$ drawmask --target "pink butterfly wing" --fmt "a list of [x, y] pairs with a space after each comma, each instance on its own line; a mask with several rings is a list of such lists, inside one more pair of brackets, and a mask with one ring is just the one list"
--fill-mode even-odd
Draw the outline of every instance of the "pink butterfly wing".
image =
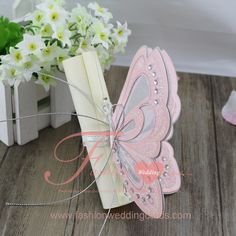
[[133, 152], [131, 148], [127, 150], [120, 146], [119, 146], [113, 156], [114, 159], [123, 179], [124, 191], [125, 195], [135, 201], [135, 202], [143, 212], [150, 216], [154, 218], [160, 218], [163, 212], [164, 204], [162, 190], [160, 183], [157, 181], [155, 175], [153, 180], [149, 176], [142, 178], [139, 174], [138, 170], [145, 170], [145, 167], [150, 170], [150, 166], [158, 168], [157, 164], [151, 160], [147, 162], [143, 162], [141, 156], [135, 154], [135, 158], [133, 158]]
[[171, 194], [176, 192], [180, 189], [181, 183], [181, 177], [179, 169], [176, 161], [174, 157], [174, 152], [172, 146], [167, 142], [163, 142], [162, 144], [162, 148], [161, 152], [159, 156], [156, 160], [156, 162], [159, 166], [163, 166], [163, 168], [160, 174], [159, 180], [164, 194]]
[[[168, 134], [170, 127], [170, 115], [167, 105], [169, 92], [168, 83], [168, 79], [162, 57], [158, 49], [151, 50], [143, 46], [137, 53], [130, 68], [129, 73], [119, 100], [117, 108], [114, 113], [113, 119], [117, 129], [123, 131], [124, 135], [119, 137], [117, 150], [114, 156], [123, 178], [124, 182], [124, 187], [132, 198], [140, 208], [144, 212], [150, 216], [158, 218], [162, 215], [164, 205], [162, 189], [158, 179], [158, 174], [161, 172], [160, 167], [154, 160], [159, 154], [161, 150], [161, 143]], [[154, 170], [155, 175], [148, 176], [140, 175], [139, 171], [151, 170], [150, 169]], [[138, 170], [134, 167], [142, 168]]]
[[[129, 142], [129, 146], [133, 146], [136, 151], [148, 157], [152, 158], [156, 157], [160, 150], [162, 140], [164, 140], [168, 133], [170, 128], [170, 115], [167, 107], [169, 91], [168, 88], [168, 80], [164, 64], [160, 53], [158, 49], [151, 50], [146, 47], [142, 47], [137, 53], [133, 60], [122, 92], [118, 104], [123, 106], [124, 117], [125, 121], [122, 123], [134, 122], [132, 132], [138, 136], [142, 127], [144, 120], [153, 119], [152, 123], [148, 125], [153, 125], [152, 129], [149, 129], [149, 133], [146, 132], [139, 140], [135, 140], [133, 135], [133, 142]], [[120, 130], [119, 120], [122, 115], [122, 109], [120, 105], [119, 108], [115, 110], [113, 117], [114, 122]], [[146, 154], [145, 146], [150, 145], [150, 142], [156, 151], [147, 153]], [[125, 132], [124, 138], [120, 137], [121, 141], [126, 141], [128, 136], [130, 137], [130, 131]], [[141, 84], [141, 88], [135, 89], [135, 87], [138, 83]], [[142, 91], [149, 93], [148, 94], [141, 96]], [[144, 117], [147, 113], [148, 115]]]
[[[156, 160], [160, 163], [165, 167], [163, 173], [160, 177], [162, 189], [164, 194], [171, 194], [178, 191], [181, 185], [181, 175], [178, 166], [174, 157], [173, 147], [167, 142], [162, 142], [162, 150], [158, 159]], [[178, 78], [174, 66], [170, 57], [165, 51], [161, 51], [162, 56], [164, 61], [168, 77], [169, 83], [169, 93], [168, 108], [170, 112], [171, 116], [171, 128], [170, 132], [166, 138], [167, 141], [172, 137], [173, 133], [173, 126], [175, 122], [176, 122], [180, 115], [181, 109], [181, 104], [180, 99], [178, 95]], [[163, 176], [164, 173], [167, 176]]]
[[171, 116], [171, 122], [172, 124], [170, 132], [166, 140], [170, 140], [173, 135], [173, 126], [174, 124], [178, 119], [180, 115], [181, 109], [181, 104], [180, 99], [177, 92], [178, 92], [178, 77], [175, 70], [173, 63], [166, 51], [162, 50], [163, 51], [160, 51], [164, 62], [166, 67], [166, 71], [168, 76], [169, 86], [169, 93], [168, 108], [170, 112]]

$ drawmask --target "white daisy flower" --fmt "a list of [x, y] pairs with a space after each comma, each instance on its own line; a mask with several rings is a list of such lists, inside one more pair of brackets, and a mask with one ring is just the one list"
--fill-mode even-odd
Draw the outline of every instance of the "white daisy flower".
[[72, 8], [71, 17], [71, 21], [80, 24], [81, 22], [82, 21], [89, 16], [91, 16], [88, 13], [86, 8], [81, 6], [80, 4], [77, 4], [77, 7], [73, 9]]
[[94, 12], [95, 16], [103, 18], [104, 22], [106, 23], [111, 19], [113, 18], [112, 14], [108, 11], [108, 9], [100, 7], [98, 3], [90, 3], [88, 6], [88, 8], [92, 9]]
[[6, 65], [2, 65], [2, 70], [3, 68], [2, 75], [3, 79], [11, 86], [15, 85], [16, 84], [24, 81], [24, 77], [22, 75], [22, 71], [15, 67], [16, 66]]
[[38, 35], [33, 36], [28, 34], [24, 34], [24, 38], [22, 42], [18, 43], [16, 47], [20, 49], [23, 55], [38, 54], [41, 52], [39, 51], [45, 47], [45, 45], [40, 36]]
[[63, 46], [63, 47], [67, 45], [68, 46], [70, 47], [71, 46], [71, 42], [70, 38], [72, 35], [71, 31], [70, 31], [64, 27], [60, 26], [62, 27], [57, 27], [56, 30], [52, 36], [53, 38], [57, 39], [62, 42]]
[[94, 48], [91, 44], [91, 39], [89, 38], [81, 38], [80, 41], [79, 47], [76, 52], [76, 54], [80, 54], [87, 51], [93, 51], [94, 49]]
[[37, 59], [36, 59], [33, 57], [28, 57], [28, 58], [25, 63], [24, 61], [23, 67], [23, 71], [22, 74], [26, 81], [30, 81], [32, 77], [32, 74], [35, 73], [39, 72], [41, 70], [41, 66], [38, 63]]
[[58, 47], [56, 41], [54, 44], [46, 46], [46, 47], [42, 49], [39, 55], [37, 55], [42, 62], [45, 61], [49, 62], [55, 60], [56, 56], [57, 58], [58, 52], [57, 53]]
[[41, 29], [40, 34], [41, 32], [42, 37], [51, 37], [53, 33], [52, 26], [51, 28], [50, 24], [48, 24], [44, 25]]
[[2, 63], [5, 64], [17, 65], [21, 65], [26, 60], [26, 56], [24, 54], [23, 56], [22, 50], [13, 48], [12, 46], [10, 49], [10, 54], [8, 54], [4, 56], [1, 57]]
[[92, 29], [94, 33], [94, 38], [92, 40], [92, 44], [94, 45], [98, 44], [102, 44], [104, 48], [108, 49], [109, 48], [109, 44], [111, 43], [109, 39], [110, 34], [110, 30], [104, 27], [104, 24], [103, 24], [99, 22], [92, 25]]
[[66, 20], [67, 20], [69, 15], [67, 11], [62, 8], [58, 6], [53, 6], [52, 10], [45, 7], [44, 11], [45, 13], [45, 23], [46, 23], [50, 24], [53, 29], [54, 29], [59, 26], [65, 26], [66, 24]]
[[33, 22], [33, 25], [40, 26], [42, 25], [45, 18], [45, 14], [44, 12], [40, 10], [36, 10], [33, 14], [28, 14], [25, 18], [26, 21], [28, 21], [28, 20]]
[[77, 32], [83, 35], [86, 35], [87, 31], [87, 28], [91, 25], [92, 21], [93, 20], [91, 15], [87, 12], [86, 8], [81, 6], [79, 3], [76, 8], [73, 9], [71, 14], [70, 19], [69, 21], [73, 24], [74, 23], [76, 23]]
[[127, 22], [124, 24], [123, 25], [119, 22], [117, 22], [117, 28], [114, 29], [114, 31], [113, 38], [119, 42], [120, 43], [126, 43], [128, 40], [128, 38], [131, 34], [131, 30], [128, 29]]
[[50, 76], [48, 72], [44, 71], [42, 71], [41, 73], [40, 71], [38, 78], [35, 83], [38, 84], [42, 85], [45, 89], [48, 92], [51, 86], [55, 86], [56, 84], [55, 80]]

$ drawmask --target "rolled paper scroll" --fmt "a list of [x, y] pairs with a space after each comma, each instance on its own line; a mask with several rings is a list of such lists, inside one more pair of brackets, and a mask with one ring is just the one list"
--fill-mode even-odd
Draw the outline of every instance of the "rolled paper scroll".
[[[89, 132], [93, 131], [97, 132], [104, 131], [109, 131], [109, 126], [98, 121], [101, 120], [106, 122], [107, 120], [106, 114], [102, 110], [105, 98], [109, 102], [109, 97], [102, 71], [96, 52], [87, 52], [82, 55], [67, 59], [63, 63], [64, 68], [68, 82], [80, 89], [83, 93], [77, 90], [71, 85], [70, 89], [77, 114], [80, 114], [92, 117], [99, 120], [90, 119], [88, 118], [78, 117], [82, 132]], [[103, 145], [99, 145], [90, 157], [90, 161], [95, 178], [99, 177], [96, 181], [102, 204], [104, 209], [115, 208], [132, 202], [124, 194], [122, 182], [116, 168], [111, 159], [108, 160], [111, 150], [110, 143], [107, 142]], [[86, 146], [88, 152], [93, 148], [94, 143], [83, 138], [84, 146]], [[101, 170], [103, 172], [100, 176]]]

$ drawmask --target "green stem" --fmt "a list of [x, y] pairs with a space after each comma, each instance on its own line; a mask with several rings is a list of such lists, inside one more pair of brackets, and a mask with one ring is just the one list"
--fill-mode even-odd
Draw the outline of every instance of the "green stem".
[[41, 29], [41, 27], [33, 25], [28, 25], [30, 26], [26, 26], [25, 29], [32, 28]]
[[35, 33], [33, 29], [29, 28], [24, 30], [29, 31], [33, 34], [34, 36], [35, 34]]
[[78, 38], [82, 36], [80, 33], [78, 33], [76, 34], [69, 39], [72, 40], [76, 38]]
[[78, 29], [76, 27], [73, 29], [74, 26], [76, 26], [76, 23], [73, 23], [69, 28], [70, 31], [74, 31]]

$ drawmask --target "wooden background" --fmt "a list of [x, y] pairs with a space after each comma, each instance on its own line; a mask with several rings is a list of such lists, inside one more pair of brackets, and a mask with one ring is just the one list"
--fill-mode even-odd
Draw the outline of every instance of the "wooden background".
[[[232, 89], [236, 89], [236, 80], [232, 78], [226, 79], [212, 76], [188, 74], [180, 74], [179, 93], [182, 103], [182, 114], [175, 127], [175, 132], [171, 142], [174, 146], [176, 158], [182, 174], [182, 186], [179, 192], [165, 198], [166, 205], [165, 218], [157, 220], [149, 219], [109, 219], [102, 234], [116, 236], [125, 235], [165, 235], [169, 236], [198, 235], [236, 235], [236, 145], [236, 128], [226, 123], [221, 116], [221, 110], [227, 99]], [[77, 120], [73, 118], [73, 121], [57, 129], [48, 128], [40, 132], [40, 138], [24, 146], [15, 146], [8, 148], [0, 143], [0, 235], [6, 236], [19, 235], [27, 236], [76, 235], [97, 235], [103, 222], [103, 218], [99, 219], [81, 219], [79, 213], [105, 213], [101, 206], [100, 200], [95, 186], [78, 198], [58, 206], [27, 208], [6, 207], [4, 202], [34, 202], [51, 201], [68, 197], [87, 186], [93, 179], [89, 166], [78, 179], [69, 185], [58, 187], [51, 186], [43, 181], [43, 174], [47, 169], [52, 172], [51, 180], [58, 183], [64, 181], [76, 171], [81, 161], [65, 164], [61, 164], [52, 157], [53, 146], [63, 137], [80, 130]], [[107, 77], [107, 84], [112, 98], [112, 102], [116, 102], [122, 88], [127, 72], [127, 67], [113, 67]], [[66, 160], [79, 152], [81, 140], [75, 139], [60, 149], [60, 154]], [[139, 218], [143, 215], [134, 203], [111, 211], [114, 213], [139, 213]]]

